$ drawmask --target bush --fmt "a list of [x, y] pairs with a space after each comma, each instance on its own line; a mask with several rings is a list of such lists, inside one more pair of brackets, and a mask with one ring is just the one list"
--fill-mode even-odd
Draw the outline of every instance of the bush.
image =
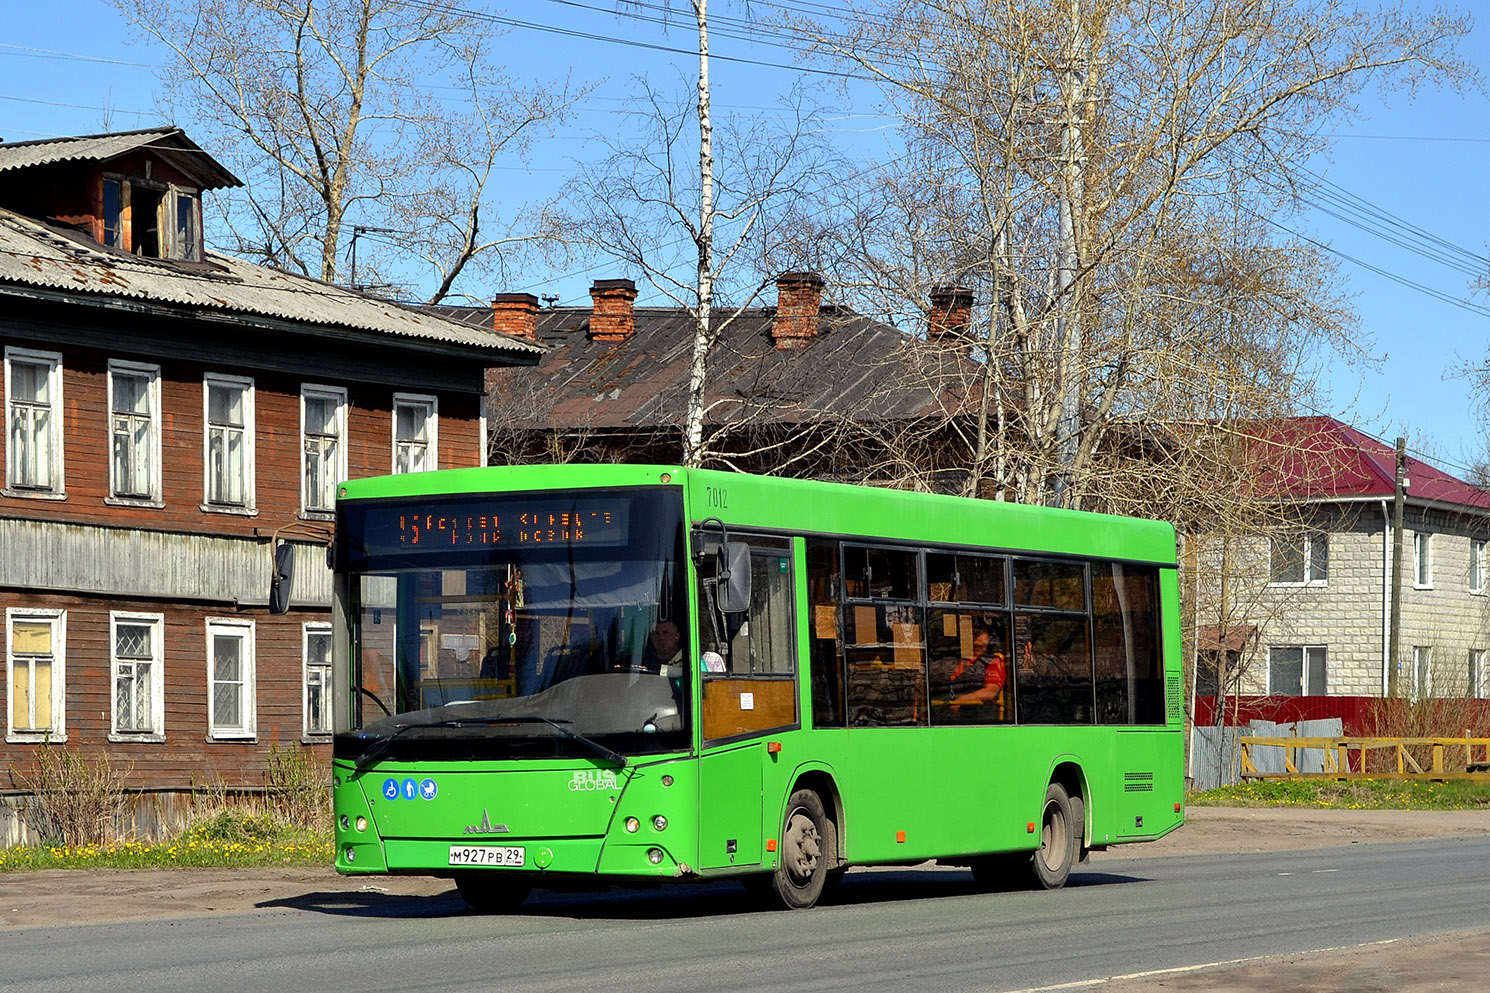
[[331, 820], [329, 767], [314, 760], [306, 750], [292, 746], [282, 749], [272, 744], [266, 764], [265, 781], [269, 809], [283, 824], [311, 831], [329, 831]]
[[12, 779], [21, 789], [31, 792], [35, 798], [30, 814], [31, 827], [45, 838], [55, 839], [69, 845], [97, 845], [114, 839], [116, 822], [125, 809], [124, 783], [132, 771], [132, 764], [121, 770], [114, 767], [105, 754], [89, 759], [76, 750], [44, 744], [37, 751], [37, 764], [31, 773], [22, 773], [11, 768]]

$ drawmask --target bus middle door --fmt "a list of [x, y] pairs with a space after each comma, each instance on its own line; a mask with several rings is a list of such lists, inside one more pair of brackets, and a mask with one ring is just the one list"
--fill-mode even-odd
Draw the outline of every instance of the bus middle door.
[[716, 606], [708, 586], [712, 570], [706, 567], [699, 571], [699, 636], [705, 662], [702, 678], [702, 725], [704, 748], [700, 761], [700, 868], [704, 870], [762, 865], [763, 841], [764, 826], [763, 776], [768, 761], [767, 736], [799, 726], [795, 649], [793, 561], [789, 541], [751, 536], [751, 591], [749, 611], [734, 614], [707, 616]]

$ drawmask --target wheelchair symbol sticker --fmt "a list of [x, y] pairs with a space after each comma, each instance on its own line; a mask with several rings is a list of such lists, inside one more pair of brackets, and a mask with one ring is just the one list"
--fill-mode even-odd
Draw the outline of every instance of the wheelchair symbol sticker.
[[400, 794], [399, 785], [397, 780], [391, 778], [386, 780], [383, 786], [383, 794], [387, 800], [396, 800]]

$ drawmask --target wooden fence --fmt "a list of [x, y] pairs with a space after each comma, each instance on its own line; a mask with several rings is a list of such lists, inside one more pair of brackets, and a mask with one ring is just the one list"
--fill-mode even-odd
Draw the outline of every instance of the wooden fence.
[[[1244, 736], [1239, 738], [1241, 778], [1246, 779], [1415, 779], [1438, 780], [1463, 779], [1490, 779], [1490, 738], [1458, 737], [1266, 737]], [[1253, 748], [1280, 748], [1284, 750], [1284, 772], [1260, 772], [1253, 759]], [[1299, 772], [1296, 762], [1297, 753], [1307, 748], [1323, 754], [1323, 771]]]

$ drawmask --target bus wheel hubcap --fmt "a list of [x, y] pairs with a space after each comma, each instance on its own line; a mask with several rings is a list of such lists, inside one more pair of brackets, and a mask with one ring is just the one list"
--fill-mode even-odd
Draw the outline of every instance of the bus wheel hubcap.
[[1063, 859], [1063, 854], [1068, 843], [1066, 822], [1057, 805], [1052, 803], [1047, 805], [1043, 819], [1040, 857], [1049, 869], [1058, 869]]
[[811, 878], [819, 862], [821, 847], [819, 832], [812, 818], [801, 812], [795, 812], [788, 820], [785, 835], [785, 855], [788, 870], [796, 880], [805, 880]]

